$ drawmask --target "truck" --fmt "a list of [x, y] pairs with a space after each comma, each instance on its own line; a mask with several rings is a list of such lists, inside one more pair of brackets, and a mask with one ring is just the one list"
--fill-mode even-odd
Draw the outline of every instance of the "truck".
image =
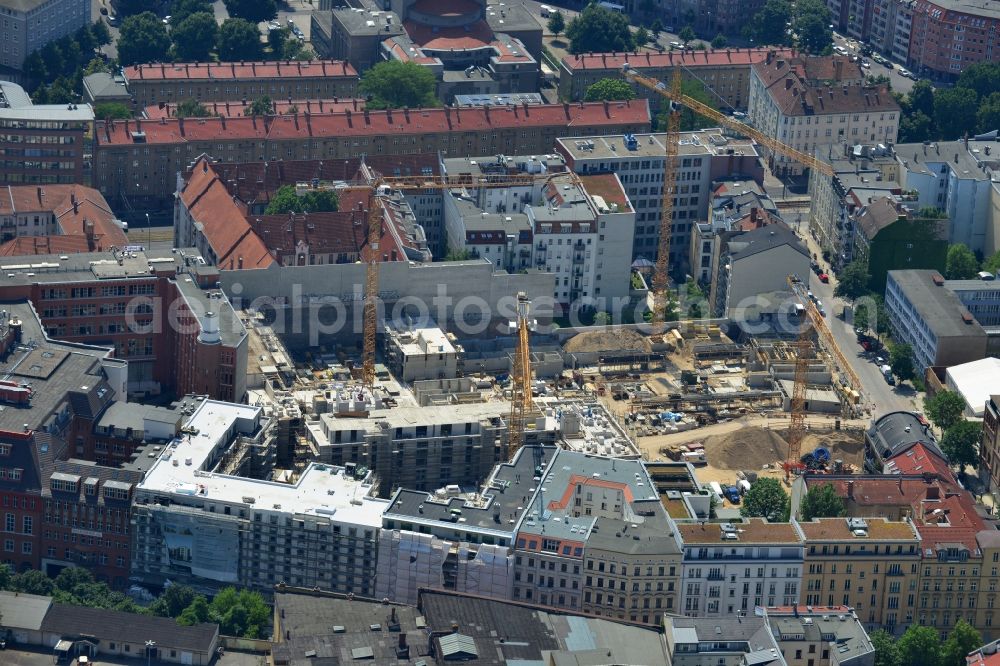
[[741, 498], [740, 489], [734, 485], [730, 485], [725, 488], [725, 496], [728, 501], [732, 504], [739, 504]]
[[717, 481], [713, 481], [709, 483], [710, 489], [715, 496], [717, 500], [720, 504], [724, 501], [724, 497], [721, 485]]
[[887, 384], [891, 386], [895, 385], [895, 381], [892, 370], [890, 365], [886, 364], [887, 365], [882, 365], [880, 369]]

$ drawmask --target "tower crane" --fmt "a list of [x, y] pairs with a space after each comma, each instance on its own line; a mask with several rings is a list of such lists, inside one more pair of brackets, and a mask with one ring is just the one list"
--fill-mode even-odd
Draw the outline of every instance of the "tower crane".
[[[677, 156], [679, 148], [680, 114], [680, 107], [671, 100], [665, 145], [664, 175], [663, 179], [660, 228], [657, 259], [653, 279], [653, 302], [652, 323], [656, 325], [664, 322], [668, 303], [667, 291], [669, 287], [669, 259], [673, 229], [674, 194], [676, 190]], [[670, 90], [672, 97], [677, 98], [681, 97], [681, 74], [679, 69], [674, 69]]]
[[[815, 330], [821, 342], [832, 354], [851, 387], [857, 391], [860, 387], [860, 380], [837, 345], [823, 317], [808, 298], [803, 295], [804, 287], [796, 276], [789, 276], [788, 282], [793, 292], [803, 303], [810, 325], [801, 328], [796, 345], [797, 351], [790, 415], [790, 426], [788, 435], [789, 451], [784, 465], [787, 481], [793, 469], [800, 468], [801, 444], [804, 433], [809, 361], [807, 357], [810, 330]], [[674, 106], [682, 105], [737, 133], [752, 139], [775, 153], [788, 157], [832, 179], [834, 174], [832, 166], [813, 156], [800, 151], [683, 93], [679, 84], [680, 70], [675, 68], [669, 88], [664, 82], [641, 74], [626, 63], [621, 71], [626, 79], [670, 100]], [[668, 187], [673, 187], [676, 173], [675, 159], [671, 160], [671, 147], [676, 157], [677, 129], [673, 122], [676, 111], [672, 111], [668, 128], [664, 183], [665, 199], [663, 209], [672, 208], [672, 190], [670, 194], [670, 203], [666, 201]], [[657, 262], [657, 275], [653, 282], [656, 286], [663, 260], [663, 233], [670, 221], [665, 218], [661, 223], [661, 252]]]
[[517, 322], [516, 341], [512, 374], [511, 407], [508, 429], [508, 440], [507, 459], [511, 461], [524, 442], [524, 435], [527, 419], [532, 410], [533, 405], [531, 387], [532, 374], [530, 360], [529, 331], [529, 302], [524, 292], [518, 292], [517, 297]]
[[[362, 383], [370, 392], [374, 390], [375, 376], [375, 361], [377, 338], [380, 248], [380, 243], [383, 232], [384, 208], [383, 199], [390, 191], [441, 190], [456, 188], [503, 188], [534, 185], [558, 177], [567, 177], [575, 183], [579, 182], [576, 174], [571, 172], [550, 173], [541, 174], [458, 174], [451, 176], [407, 176], [374, 178], [365, 183], [350, 183], [337, 189], [341, 191], [369, 191], [371, 195], [369, 208], [365, 260], [365, 279], [363, 317]], [[530, 411], [530, 389], [528, 394], [529, 404], [525, 412]], [[527, 382], [530, 388], [530, 367]]]

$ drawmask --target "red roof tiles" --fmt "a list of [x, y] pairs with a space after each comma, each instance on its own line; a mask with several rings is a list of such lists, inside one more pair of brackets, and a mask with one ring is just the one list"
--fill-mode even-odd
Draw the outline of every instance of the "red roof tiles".
[[[335, 99], [272, 101], [276, 115], [286, 114], [290, 110], [296, 110], [300, 113], [328, 113], [343, 112], [349, 110], [357, 112], [363, 110], [365, 105], [365, 100], [358, 98], [347, 98]], [[233, 101], [218, 101], [214, 102], [201, 102], [213, 116], [223, 116], [229, 118], [243, 117], [245, 110], [249, 107], [249, 103]], [[178, 104], [173, 103], [147, 106], [144, 110], [144, 116], [150, 120], [158, 120], [162, 118], [171, 118], [175, 116]]]
[[337, 60], [318, 60], [314, 61], [287, 61], [208, 63], [180, 63], [140, 64], [124, 68], [123, 72], [127, 81], [144, 80], [201, 80], [280, 79], [346, 77], [357, 77], [358, 73], [350, 63]]
[[97, 145], [170, 144], [196, 141], [304, 139], [310, 137], [333, 137], [487, 131], [539, 127], [582, 128], [606, 125], [631, 125], [648, 126], [651, 117], [648, 100], [640, 99], [627, 102], [606, 102], [496, 107], [480, 107], [366, 111], [269, 117], [161, 119], [157, 121], [97, 121]]
[[744, 66], [765, 60], [769, 52], [788, 58], [795, 52], [790, 49], [772, 49], [760, 47], [751, 49], [708, 49], [700, 51], [673, 51], [661, 53], [592, 53], [564, 56], [561, 64], [569, 70], [596, 70], [607, 69], [620, 70], [623, 65], [627, 63], [638, 69], [671, 67], [677, 65], [687, 68], [696, 68], [702, 66]]
[[[127, 243], [127, 237], [115, 220], [115, 216], [107, 202], [98, 190], [80, 185], [58, 185], [26, 186], [8, 186], [0, 191], [0, 215], [13, 215], [27, 213], [46, 213], [54, 218], [60, 234], [65, 237], [77, 236], [83, 239], [84, 250], [61, 250], [65, 252], [105, 249], [113, 245], [123, 245]], [[4, 246], [3, 252], [7, 252], [9, 256], [22, 250], [29, 254], [38, 254], [34, 249], [44, 244], [31, 244], [15, 239]], [[52, 244], [67, 248], [80, 246], [79, 242], [65, 241]], [[87, 240], [88, 233], [92, 237]]]

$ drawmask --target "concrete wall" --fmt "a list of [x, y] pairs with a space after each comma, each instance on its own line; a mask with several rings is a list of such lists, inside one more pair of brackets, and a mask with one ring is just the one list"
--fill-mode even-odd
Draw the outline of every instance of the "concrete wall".
[[[404, 262], [380, 264], [380, 297], [389, 310], [384, 314], [394, 319], [406, 314], [428, 314], [444, 327], [459, 321], [474, 327], [469, 332], [487, 328], [487, 320], [495, 318], [506, 320], [515, 318], [516, 295], [524, 291], [532, 301], [532, 316], [542, 325], [551, 320], [554, 285], [554, 276], [546, 273], [513, 274], [494, 273], [492, 265], [483, 259], [463, 262], [447, 262], [417, 265]], [[281, 311], [281, 320], [274, 323], [275, 331], [293, 340], [308, 341], [310, 336], [360, 336], [365, 268], [363, 264], [337, 264], [221, 272], [223, 289], [232, 297], [235, 308], [253, 306], [266, 311], [271, 308]]]

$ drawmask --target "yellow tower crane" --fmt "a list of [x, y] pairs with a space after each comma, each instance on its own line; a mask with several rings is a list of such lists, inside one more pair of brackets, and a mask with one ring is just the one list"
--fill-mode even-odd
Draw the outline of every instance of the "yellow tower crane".
[[517, 296], [517, 321], [516, 342], [512, 374], [511, 407], [508, 429], [508, 440], [507, 459], [511, 461], [523, 444], [528, 415], [532, 412], [533, 405], [531, 388], [532, 374], [530, 358], [529, 331], [530, 326], [528, 298], [524, 292], [519, 292]]

